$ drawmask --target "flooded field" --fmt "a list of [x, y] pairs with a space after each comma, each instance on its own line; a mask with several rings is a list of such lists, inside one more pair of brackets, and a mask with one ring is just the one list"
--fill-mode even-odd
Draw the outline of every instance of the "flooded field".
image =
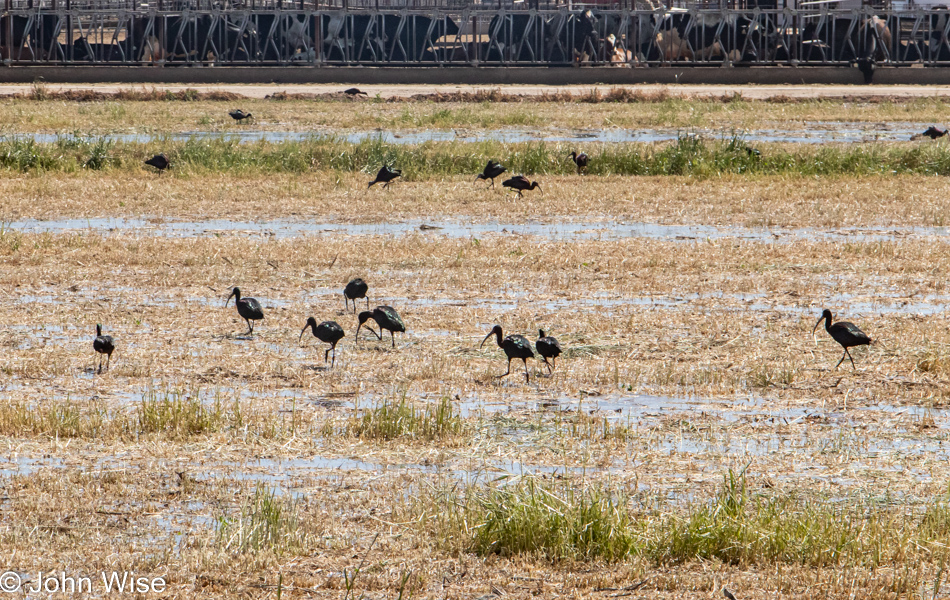
[[[566, 172], [538, 176], [545, 191], [517, 198], [465, 176], [422, 170], [386, 189], [365, 188], [379, 162], [357, 172], [316, 162], [304, 173], [231, 168], [154, 173], [120, 160], [109, 169], [0, 168], [0, 346], [0, 550], [18, 598], [52, 584], [42, 571], [94, 577], [87, 597], [107, 597], [98, 574], [126, 570], [167, 584], [144, 597], [363, 598], [720, 597], [725, 586], [738, 598], [937, 598], [945, 596], [950, 526], [950, 251], [950, 183], [929, 173], [766, 175], [747, 171], [633, 177]], [[817, 120], [790, 135], [747, 115], [744, 138], [794, 143], [837, 143], [858, 142], [871, 153], [918, 130], [899, 102], [891, 119]], [[385, 131], [382, 150], [450, 135], [454, 153], [490, 140], [610, 144], [633, 141], [579, 128], [556, 140], [518, 126], [490, 129], [467, 123], [457, 131], [437, 123], [421, 132]], [[357, 276], [370, 286], [356, 310], [393, 306], [407, 329], [379, 340], [344, 302], [343, 287]], [[537, 358], [511, 360], [488, 334], [495, 324], [534, 343], [542, 329], [563, 348], [552, 370]], [[850, 349], [856, 369], [816, 320], [826, 307], [875, 340]], [[343, 327], [332, 366], [323, 359], [329, 346], [302, 327], [310, 316]], [[80, 138], [110, 128], [109, 111], [91, 102], [70, 135]], [[228, 296], [236, 285], [264, 311], [252, 333]], [[304, 128], [276, 127], [241, 133], [247, 142], [296, 140]], [[116, 345], [106, 369], [92, 347], [97, 323]], [[669, 129], [626, 124], [621, 135], [664, 136]], [[627, 105], [597, 106], [599, 118], [626, 118]], [[55, 146], [58, 135], [38, 126], [29, 136]], [[148, 143], [182, 134], [172, 129], [146, 133]], [[140, 102], [143, 112], [167, 110], [169, 102]], [[332, 135], [376, 135], [342, 127]], [[433, 108], [420, 101], [404, 110], [426, 112]], [[22, 99], [17, 110], [42, 113]], [[822, 107], [837, 118], [846, 106]]]

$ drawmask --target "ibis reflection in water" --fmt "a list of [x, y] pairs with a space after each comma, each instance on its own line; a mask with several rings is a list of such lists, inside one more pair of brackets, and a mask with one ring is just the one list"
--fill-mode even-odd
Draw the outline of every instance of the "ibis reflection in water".
[[[552, 363], [556, 368], [556, 359], [562, 352], [560, 344], [554, 337], [546, 336], [544, 330], [539, 330], [539, 338], [536, 343], [536, 349], [539, 355], [542, 356], [544, 363], [548, 366], [549, 372], [553, 372]], [[549, 357], [551, 360], [550, 364], [548, 361]]]
[[382, 330], [390, 330], [392, 337], [392, 347], [395, 348], [395, 341], [394, 336], [395, 332], [406, 332], [405, 324], [402, 319], [395, 309], [389, 306], [378, 306], [372, 312], [368, 311], [360, 312], [358, 316], [359, 324], [356, 333], [358, 343], [358, 334], [360, 329], [366, 321], [371, 319], [375, 321], [380, 328], [380, 334], [367, 325], [368, 329], [382, 341]]
[[860, 328], [852, 323], [844, 321], [840, 321], [832, 324], [833, 317], [830, 309], [824, 309], [821, 316], [813, 329], [813, 335], [821, 323], [825, 320], [825, 328], [832, 338], [843, 347], [844, 353], [835, 367], [836, 370], [846, 356], [849, 358], [854, 369], [856, 369], [853, 359], [850, 354], [848, 348], [858, 346], [871, 344], [873, 340], [866, 335]]
[[322, 342], [330, 344], [330, 348], [325, 351], [325, 362], [328, 362], [328, 357], [331, 351], [333, 352], [333, 359], [331, 363], [331, 369], [335, 362], [335, 348], [337, 344], [345, 335], [344, 331], [340, 325], [334, 321], [324, 321], [318, 325], [313, 317], [309, 317], [301, 332], [298, 343], [302, 340], [302, 336], [306, 331], [309, 326], [314, 336]]
[[111, 363], [111, 355], [115, 348], [113, 337], [106, 335], [102, 335], [102, 328], [101, 324], [96, 324], [96, 337], [93, 343], [94, 350], [100, 355], [98, 370], [101, 374], [102, 370], [102, 355], [106, 355], [108, 357], [107, 364], [107, 371]]
[[356, 311], [356, 299], [366, 298], [367, 306], [367, 310], [369, 307], [369, 301], [367, 296], [368, 286], [364, 280], [360, 278], [355, 278], [349, 282], [345, 287], [343, 293], [345, 300], [345, 310], [348, 309], [348, 301], [351, 300], [354, 302], [354, 314]]
[[253, 326], [252, 321], [261, 320], [264, 318], [263, 310], [257, 299], [248, 297], [242, 298], [240, 288], [234, 287], [226, 302], [227, 307], [231, 297], [235, 297], [237, 310], [240, 316], [246, 320], [249, 328], [245, 334], [253, 333]]
[[493, 335], [495, 335], [497, 344], [506, 354], [508, 361], [508, 369], [505, 374], [496, 377], [504, 377], [510, 374], [510, 366], [511, 360], [518, 358], [523, 360], [525, 368], [526, 383], [529, 379], [529, 375], [526, 360], [535, 356], [530, 343], [524, 336], [518, 335], [510, 335], [503, 338], [503, 332], [500, 325], [495, 325], [482, 341], [480, 348]]

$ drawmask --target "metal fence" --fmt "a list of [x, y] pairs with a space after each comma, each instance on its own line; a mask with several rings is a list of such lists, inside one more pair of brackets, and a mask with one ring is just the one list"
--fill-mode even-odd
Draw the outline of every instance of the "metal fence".
[[371, 8], [359, 7], [323, 6], [308, 0], [239, 0], [222, 6], [215, 0], [154, 0], [124, 4], [77, 0], [6, 0], [6, 9], [0, 17], [0, 55], [6, 65], [70, 64], [99, 64], [173, 66], [182, 65], [433, 65], [607, 65], [630, 68], [664, 65], [850, 65], [862, 61], [900, 65], [950, 65], [950, 11], [914, 11], [834, 10], [819, 2], [811, 9], [666, 9], [656, 10], [551, 8], [491, 8], [467, 2], [464, 8], [453, 8], [442, 0], [438, 8]]

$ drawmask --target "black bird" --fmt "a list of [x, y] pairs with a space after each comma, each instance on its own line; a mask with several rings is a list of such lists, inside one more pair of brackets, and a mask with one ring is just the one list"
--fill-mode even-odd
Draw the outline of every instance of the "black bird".
[[532, 190], [536, 188], [542, 191], [537, 181], [531, 183], [526, 177], [519, 175], [506, 180], [502, 184], [503, 186], [510, 188], [518, 192], [518, 197], [523, 197], [523, 191]]
[[330, 348], [327, 349], [325, 355], [325, 362], [327, 362], [329, 353], [333, 350], [333, 360], [331, 363], [331, 369], [335, 361], [335, 347], [339, 341], [345, 337], [344, 331], [340, 325], [334, 321], [324, 321], [318, 325], [313, 317], [309, 317], [301, 333], [298, 343], [302, 340], [303, 334], [309, 326], [314, 336], [321, 341], [330, 344]]
[[368, 311], [359, 312], [358, 319], [359, 323], [356, 334], [358, 343], [358, 335], [360, 327], [369, 319], [373, 319], [381, 329], [380, 333], [376, 333], [372, 328], [367, 325], [368, 329], [382, 341], [382, 330], [390, 330], [392, 337], [392, 345], [395, 349], [394, 332], [406, 332], [404, 322], [394, 308], [387, 306], [378, 306], [372, 312]]
[[171, 163], [167, 156], [163, 152], [162, 154], [158, 154], [149, 159], [143, 162], [146, 165], [151, 166], [155, 168], [160, 172], [161, 172], [169, 168]]
[[873, 83], [873, 79], [876, 68], [876, 60], [872, 57], [861, 57], [856, 60], [856, 65], [858, 69], [863, 75], [864, 83], [869, 85]]
[[832, 324], [832, 312], [826, 308], [813, 329], [813, 334], [822, 321], [825, 320], [825, 329], [832, 337], [837, 342], [844, 348], [844, 354], [834, 368], [837, 369], [846, 356], [850, 359], [853, 367], [856, 370], [853, 359], [849, 353], [848, 348], [858, 346], [871, 344], [873, 340], [866, 335], [859, 327], [850, 322], [842, 321]]
[[582, 170], [587, 168], [589, 161], [589, 156], [585, 153], [578, 154], [573, 150], [569, 156], [575, 163], [577, 168], [578, 174], [580, 174]]
[[475, 181], [482, 180], [490, 180], [491, 183], [490, 187], [494, 187], [494, 179], [506, 171], [505, 167], [499, 163], [492, 160], [489, 160], [486, 166], [481, 174], [477, 175]]
[[357, 88], [353, 87], [354, 88], [349, 88], [343, 91], [344, 94], [350, 96], [368, 96], [368, 94], [362, 91]]
[[548, 365], [549, 372], [553, 372], [552, 364], [547, 361], [550, 357], [556, 368], [556, 359], [562, 352], [560, 344], [554, 337], [546, 336], [544, 330], [539, 330], [539, 338], [536, 343], [536, 347], [538, 354], [542, 356], [545, 364]]
[[724, 596], [728, 600], [736, 600], [735, 596], [733, 595], [731, 591], [724, 587], [722, 591]]
[[238, 287], [234, 287], [226, 302], [227, 307], [231, 297], [235, 297], [236, 301], [236, 307], [240, 316], [245, 319], [249, 327], [247, 334], [253, 333], [253, 326], [251, 321], [258, 320], [262, 320], [264, 316], [262, 308], [259, 302], [254, 298], [242, 298], [241, 293]]
[[367, 310], [369, 307], [369, 301], [367, 296], [368, 286], [362, 278], [355, 278], [348, 283], [345, 287], [343, 293], [345, 300], [345, 306], [348, 310], [348, 301], [351, 300], [354, 302], [354, 314], [356, 311], [356, 299], [362, 298], [366, 298], [367, 306]]
[[934, 126], [930, 126], [927, 130], [922, 133], [916, 134], [909, 139], [914, 140], [922, 139], [924, 136], [933, 140], [947, 135], [949, 130], [940, 130]]
[[240, 122], [244, 120], [252, 117], [252, 113], [244, 113], [242, 109], [238, 109], [228, 112], [229, 116], [236, 121]]
[[529, 381], [529, 376], [526, 361], [527, 358], [534, 358], [534, 352], [532, 351], [530, 342], [523, 336], [519, 335], [510, 335], [503, 338], [503, 333], [500, 325], [495, 325], [489, 333], [484, 339], [480, 347], [493, 335], [495, 335], [497, 344], [505, 353], [508, 359], [508, 369], [506, 373], [497, 377], [504, 377], [510, 374], [510, 363], [512, 359], [519, 358], [523, 360], [525, 368], [526, 382]]
[[[113, 337], [106, 335], [102, 335], [102, 328], [101, 324], [97, 324], [96, 329], [96, 337], [93, 343], [94, 350], [101, 355], [108, 355], [107, 368], [111, 365], [111, 355], [115, 348]], [[100, 355], [100, 361], [98, 369], [101, 374], [102, 371], [102, 358]]]
[[368, 188], [377, 183], [384, 183], [383, 188], [385, 188], [395, 179], [401, 175], [401, 170], [390, 169], [388, 166], [384, 165], [379, 171], [375, 179], [369, 183]]

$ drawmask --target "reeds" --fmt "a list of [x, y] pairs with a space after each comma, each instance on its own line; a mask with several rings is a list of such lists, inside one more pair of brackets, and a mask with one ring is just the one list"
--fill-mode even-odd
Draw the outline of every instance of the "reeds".
[[[575, 168], [567, 156], [567, 146], [553, 143], [431, 142], [415, 145], [391, 144], [377, 138], [351, 143], [332, 137], [315, 136], [301, 140], [272, 143], [264, 142], [245, 144], [230, 138], [192, 138], [183, 142], [166, 140], [160, 144], [172, 160], [172, 173], [195, 175], [232, 172], [245, 174], [300, 173], [322, 170], [373, 173], [383, 164], [402, 168], [404, 179], [421, 181], [437, 177], [478, 173], [489, 158], [502, 160], [510, 172], [531, 175], [570, 175]], [[950, 145], [857, 144], [813, 147], [761, 146], [755, 149], [737, 136], [724, 141], [707, 141], [685, 134], [672, 143], [656, 144], [629, 143], [604, 146], [598, 151], [591, 151], [590, 175], [713, 177], [724, 175], [849, 176], [872, 175], [950, 175]], [[0, 168], [23, 172], [51, 171], [74, 172], [86, 169], [140, 170], [148, 152], [139, 144], [115, 143], [106, 139], [61, 137], [54, 143], [38, 143], [26, 137], [0, 141]]]

